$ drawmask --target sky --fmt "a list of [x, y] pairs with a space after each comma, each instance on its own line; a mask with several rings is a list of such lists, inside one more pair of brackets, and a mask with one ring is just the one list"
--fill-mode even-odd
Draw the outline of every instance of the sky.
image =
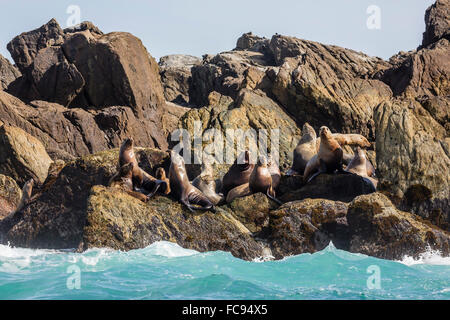
[[340, 46], [387, 59], [398, 52], [415, 49], [422, 42], [422, 34], [425, 29], [424, 16], [426, 8], [432, 4], [434, 0], [230, 0], [223, 1], [213, 0], [130, 0], [126, 1], [112, 0], [0, 0], [0, 54], [12, 60], [5, 46], [15, 36], [23, 32], [36, 29], [54, 17], [63, 28], [77, 20], [77, 11], [68, 11], [73, 5], [78, 7], [81, 21], [91, 21], [105, 33], [116, 31], [130, 32], [141, 39], [151, 55], [157, 59], [167, 54], [188, 54], [200, 57], [204, 54], [214, 54], [233, 49], [239, 36], [250, 31], [257, 35], [269, 38], [276, 33]]

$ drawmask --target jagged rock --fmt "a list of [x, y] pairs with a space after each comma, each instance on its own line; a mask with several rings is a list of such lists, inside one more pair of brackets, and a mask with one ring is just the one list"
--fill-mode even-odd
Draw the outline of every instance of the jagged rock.
[[161, 79], [164, 90], [164, 95], [166, 100], [184, 105], [188, 105], [190, 101], [189, 95], [191, 87], [192, 75], [191, 71], [192, 67], [201, 64], [202, 60], [194, 56], [177, 54], [175, 55], [171, 55], [165, 56], [160, 59], [159, 64]]
[[249, 196], [238, 198], [236, 199], [228, 205], [230, 207], [232, 214], [252, 232], [254, 233], [259, 232], [268, 227], [269, 223], [269, 214], [270, 210], [275, 208], [276, 206], [265, 194], [261, 193], [257, 193]]
[[224, 136], [227, 129], [239, 129], [246, 130], [252, 128], [258, 132], [259, 129], [266, 129], [268, 134], [268, 144], [270, 148], [270, 129], [279, 129], [279, 150], [280, 164], [283, 168], [289, 166], [292, 156], [292, 151], [295, 147], [299, 137], [300, 131], [293, 120], [284, 112], [282, 108], [260, 91], [243, 90], [235, 102], [229, 97], [224, 96], [214, 92], [209, 96], [209, 106], [198, 109], [193, 109], [186, 113], [180, 120], [179, 127], [186, 129], [190, 132], [192, 139], [194, 134], [194, 121], [201, 121], [203, 130], [214, 128], [220, 130]]
[[275, 258], [280, 259], [286, 256], [307, 253], [313, 253], [322, 250], [332, 241], [335, 246], [341, 249], [348, 249], [348, 228], [346, 220], [347, 206], [345, 203], [321, 199], [305, 199], [305, 200], [286, 203], [276, 210], [270, 212], [270, 234], [268, 238], [272, 252]]
[[0, 55], [0, 90], [4, 90], [8, 87], [10, 83], [16, 80], [21, 75], [17, 68], [12, 65], [9, 61], [9, 60]]
[[425, 18], [426, 30], [423, 35], [423, 39], [422, 44], [423, 47], [427, 46], [437, 41], [442, 38], [446, 38], [450, 40], [450, 0], [438, 0], [428, 8], [425, 14]]
[[[411, 187], [419, 185], [429, 190], [429, 196], [424, 201], [432, 199], [436, 210], [440, 207], [445, 207], [450, 190], [450, 181], [448, 173], [450, 169], [450, 154], [445, 129], [437, 123], [419, 103], [413, 100], [402, 100], [380, 105], [375, 111], [374, 118], [377, 124], [377, 138], [376, 142], [377, 170], [380, 179], [379, 189], [388, 191], [398, 198], [403, 198]], [[431, 213], [417, 211], [416, 213], [426, 217]], [[447, 216], [444, 220], [448, 220], [448, 207], [441, 213]]]
[[249, 260], [257, 257], [262, 256], [262, 247], [250, 236], [250, 232], [230, 214], [224, 210], [218, 209], [217, 213], [208, 212], [200, 214], [189, 213], [182, 205], [168, 198], [158, 196], [147, 203], [143, 203], [124, 193], [100, 186], [95, 186], [92, 190], [89, 198], [86, 219], [86, 225], [83, 231], [83, 240], [84, 248], [97, 247], [109, 247], [123, 250], [127, 250], [145, 247], [154, 242], [163, 240], [175, 242], [185, 248], [194, 249], [202, 252], [218, 250], [227, 251], [240, 258]]
[[[95, 185], [106, 185], [117, 169], [118, 159], [118, 149], [114, 149], [77, 159], [66, 164], [55, 179], [49, 179], [48, 184], [44, 185], [42, 194], [18, 213], [6, 220], [0, 221], [0, 242], [4, 243], [9, 242], [14, 246], [37, 248], [77, 248], [82, 241], [83, 232], [86, 222], [86, 215], [90, 190]], [[153, 169], [160, 166], [168, 166], [168, 155], [160, 150], [152, 149], [135, 148], [136, 155], [140, 166], [149, 172], [154, 174]]]
[[373, 109], [380, 103], [390, 98], [392, 94], [390, 88], [379, 80], [371, 79], [372, 75], [391, 66], [379, 58], [373, 58], [354, 51], [334, 46], [327, 46], [314, 42], [278, 35], [274, 35], [269, 45], [274, 53], [277, 64], [281, 66], [273, 85], [272, 92], [281, 104], [300, 124], [308, 122], [317, 130], [321, 125], [326, 125], [334, 132], [348, 133], [356, 132], [365, 136], [372, 141], [375, 137], [375, 130], [372, 117]]
[[270, 40], [266, 38], [257, 36], [252, 34], [252, 32], [247, 32], [249, 33], [245, 33], [239, 38], [238, 38], [235, 50], [239, 51], [246, 50], [259, 52], [267, 55], [270, 57], [272, 53], [271, 52], [269, 46]]
[[430, 114], [436, 121], [444, 127], [447, 133], [447, 136], [450, 136], [450, 96], [426, 96], [418, 99], [421, 104]]
[[355, 252], [362, 253], [384, 259], [399, 260], [403, 259], [405, 255], [417, 257], [428, 249], [437, 250], [444, 256], [450, 255], [450, 234], [428, 223], [420, 218], [409, 213], [397, 210], [387, 197], [380, 193], [374, 193], [369, 195], [364, 195], [356, 198], [353, 202], [349, 204], [347, 218], [351, 240], [350, 241], [350, 251]]
[[17, 184], [11, 177], [0, 174], [0, 220], [16, 210], [17, 206], [18, 206], [22, 196], [22, 192]]
[[[320, 174], [310, 182], [300, 187], [299, 189], [286, 192], [288, 188], [282, 188], [285, 192], [279, 199], [285, 202], [310, 198], [314, 199], [319, 198], [345, 202], [350, 202], [356, 197], [360, 195], [372, 193], [376, 190], [373, 184], [366, 178], [364, 178], [355, 174]], [[286, 178], [281, 181], [289, 183]]]
[[0, 126], [0, 173], [11, 177], [20, 184], [24, 184], [28, 180], [32, 178], [36, 183], [40, 184], [44, 182], [47, 176], [49, 167], [52, 161], [48, 155], [44, 147], [41, 142], [21, 129], [16, 127], [12, 127], [7, 125]]

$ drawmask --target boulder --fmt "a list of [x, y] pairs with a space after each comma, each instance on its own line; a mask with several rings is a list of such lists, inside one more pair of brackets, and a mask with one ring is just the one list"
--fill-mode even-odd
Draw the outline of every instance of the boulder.
[[240, 51], [245, 51], [243, 50], [254, 51], [259, 52], [264, 54], [266, 53], [270, 54], [270, 50], [269, 46], [270, 40], [266, 38], [257, 36], [252, 33], [253, 32], [247, 32], [249, 33], [245, 33], [240, 37], [239, 37], [236, 44], [236, 48], [233, 50]]
[[0, 90], [4, 90], [8, 87], [10, 83], [14, 81], [19, 77], [20, 77], [20, 73], [17, 68], [12, 65], [9, 61], [9, 60], [4, 57], [0, 55]]
[[165, 99], [168, 101], [184, 105], [189, 105], [190, 101], [189, 95], [191, 88], [192, 75], [191, 70], [193, 66], [199, 65], [202, 61], [201, 59], [194, 56], [186, 55], [176, 54], [162, 57], [159, 62], [160, 74], [164, 92]]
[[0, 173], [11, 177], [21, 185], [31, 178], [38, 184], [42, 184], [45, 180], [47, 176], [49, 167], [52, 161], [48, 155], [44, 147], [41, 142], [21, 129], [16, 127], [12, 127], [7, 125], [0, 126]]
[[22, 192], [17, 184], [11, 177], [0, 174], [0, 220], [15, 211], [20, 202], [22, 196]]
[[450, 0], [438, 0], [428, 8], [425, 14], [425, 19], [426, 29], [423, 35], [422, 46], [425, 47], [443, 38], [450, 40]]
[[286, 256], [295, 255], [305, 253], [313, 253], [322, 250], [332, 241], [336, 247], [344, 250], [348, 249], [348, 228], [346, 220], [347, 206], [345, 203], [321, 199], [305, 199], [305, 200], [290, 202], [283, 205], [279, 208], [270, 212], [270, 234], [268, 239], [272, 253], [275, 258], [280, 259]]
[[[289, 192], [289, 187], [280, 187], [285, 193], [280, 198], [280, 200], [286, 202], [311, 198], [315, 199], [319, 198], [345, 202], [350, 202], [356, 197], [364, 194], [368, 194], [377, 191], [370, 180], [355, 174], [320, 174], [310, 182], [302, 186], [296, 190], [292, 188]], [[288, 184], [288, 186], [299, 186], [299, 183], [293, 184], [288, 179], [284, 178], [282, 180], [282, 184]]]
[[450, 256], [450, 234], [434, 226], [417, 216], [396, 209], [395, 207], [386, 196], [380, 193], [374, 193], [369, 195], [363, 195], [355, 199], [348, 207], [347, 219], [350, 236], [350, 251], [361, 253], [380, 258], [394, 260], [400, 260], [407, 256], [411, 256], [416, 258], [429, 249], [438, 251], [444, 256]]

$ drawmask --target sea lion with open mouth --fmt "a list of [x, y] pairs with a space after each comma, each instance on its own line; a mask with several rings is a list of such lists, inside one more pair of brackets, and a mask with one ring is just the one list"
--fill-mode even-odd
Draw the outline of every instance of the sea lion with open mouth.
[[134, 191], [132, 178], [133, 174], [133, 165], [131, 162], [122, 166], [116, 174], [112, 176], [108, 183], [108, 186], [118, 188], [132, 196], [146, 203], [149, 199], [149, 197], [140, 192]]
[[222, 193], [227, 197], [228, 192], [234, 188], [249, 182], [250, 176], [253, 170], [255, 165], [250, 163], [250, 156], [249, 151], [246, 150], [240, 154], [228, 171], [224, 176], [222, 180]]
[[199, 176], [198, 176], [192, 181], [192, 185], [200, 190], [214, 205], [218, 205], [219, 203], [223, 201], [223, 195], [216, 193], [216, 182], [213, 176], [213, 169], [211, 163], [208, 161], [204, 161], [202, 164], [202, 170]]
[[[169, 172], [170, 187], [174, 196], [192, 212], [195, 210], [202, 210], [206, 211], [209, 210], [215, 213], [215, 209], [213, 203], [197, 188], [192, 185], [189, 180], [186, 171], [184, 159], [177, 153], [171, 150], [171, 162]], [[192, 204], [199, 205], [197, 206], [192, 206]]]
[[249, 189], [251, 193], [261, 192], [267, 195], [270, 199], [274, 201], [280, 205], [282, 204], [279, 200], [275, 198], [275, 191], [273, 187], [272, 175], [269, 169], [268, 164], [267, 158], [264, 156], [260, 156], [257, 163], [252, 172], [249, 181]]
[[341, 147], [327, 126], [322, 126], [320, 129], [320, 144], [318, 153], [312, 158], [311, 158], [306, 167], [303, 178], [305, 182], [309, 182], [313, 179], [318, 175], [322, 173], [332, 173], [336, 171], [346, 173], [343, 169], [343, 151]]
[[165, 181], [156, 179], [152, 176], [139, 167], [134, 151], [133, 147], [134, 143], [132, 138], [126, 138], [123, 142], [120, 148], [119, 155], [119, 168], [128, 163], [132, 163], [133, 165], [132, 173], [133, 189], [135, 191], [143, 193], [148, 193], [147, 196], [152, 197], [158, 190], [162, 185], [166, 185], [168, 183]]

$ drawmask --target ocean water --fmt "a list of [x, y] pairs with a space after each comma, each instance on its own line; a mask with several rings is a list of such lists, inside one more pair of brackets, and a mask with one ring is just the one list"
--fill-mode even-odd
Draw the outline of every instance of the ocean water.
[[450, 259], [441, 257], [438, 252], [427, 252], [418, 260], [406, 257], [401, 261], [389, 261], [338, 250], [331, 244], [321, 252], [288, 257], [280, 261], [242, 261], [225, 252], [198, 253], [167, 242], [159, 242], [143, 249], [123, 252], [106, 249], [92, 249], [81, 254], [68, 251], [36, 250], [0, 246], [0, 299], [450, 299]]

